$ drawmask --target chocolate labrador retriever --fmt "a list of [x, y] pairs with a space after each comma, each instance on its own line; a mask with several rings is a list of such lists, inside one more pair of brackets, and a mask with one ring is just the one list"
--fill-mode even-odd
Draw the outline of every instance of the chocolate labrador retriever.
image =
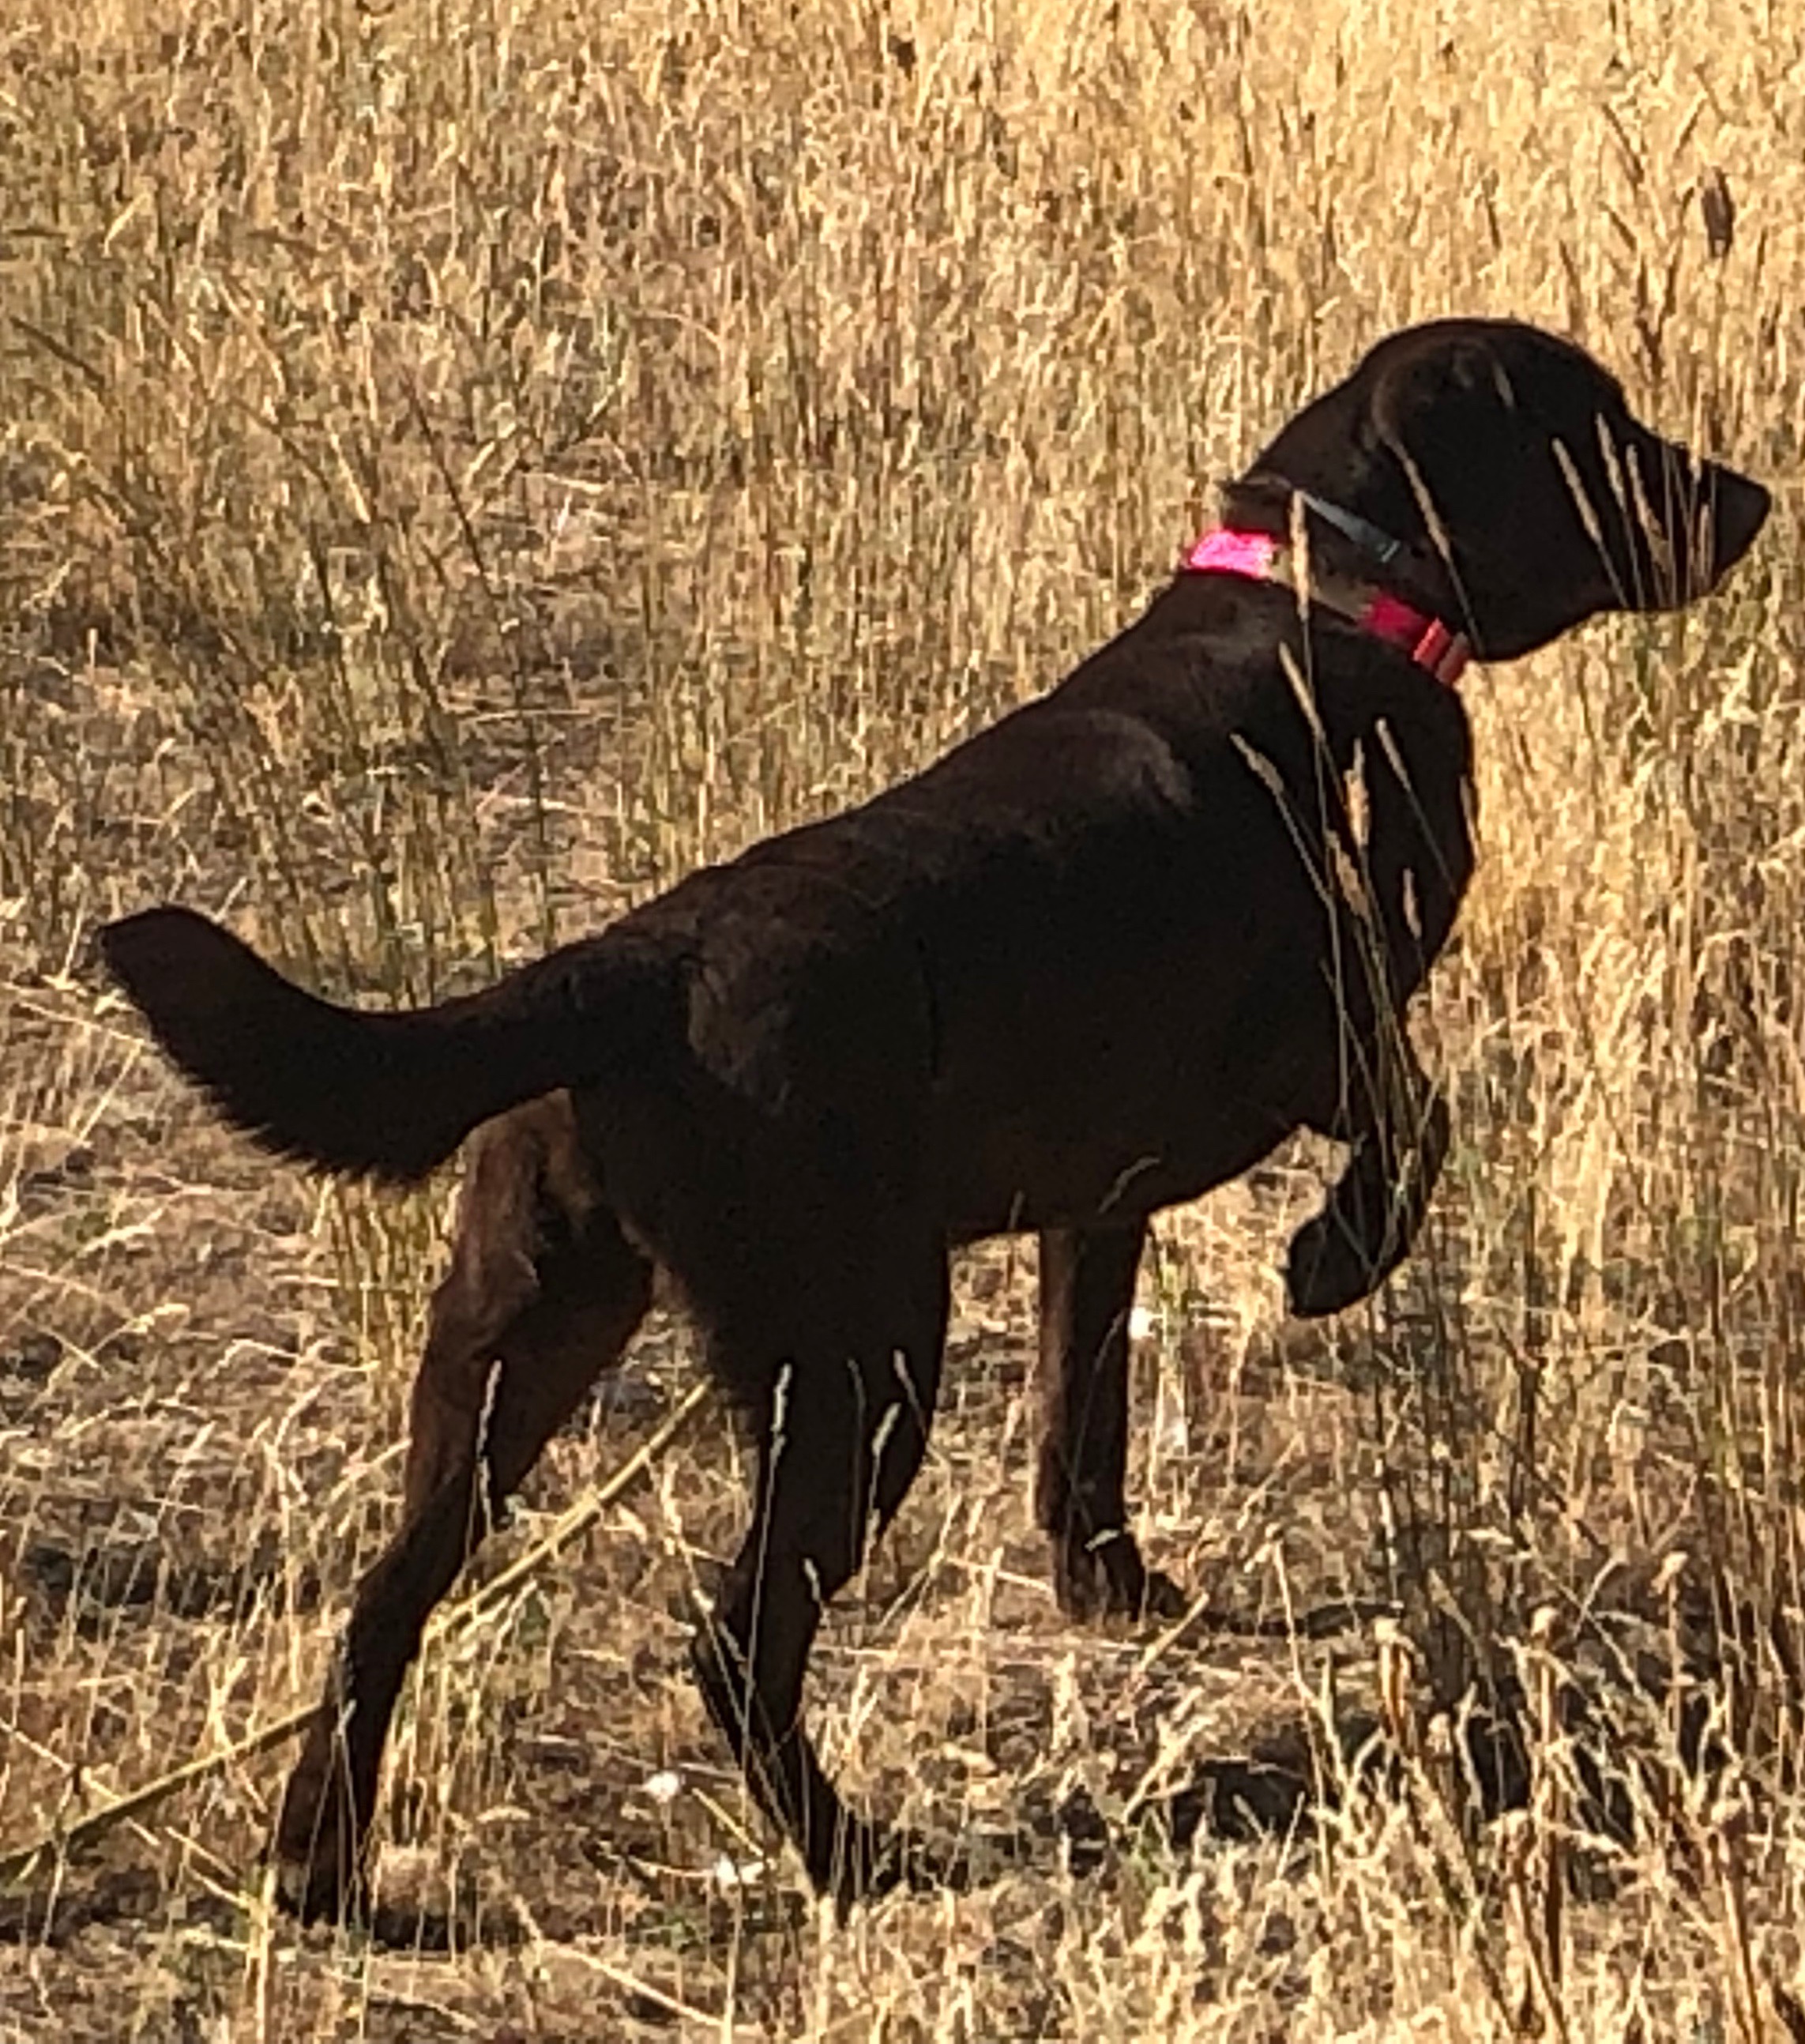
[[850, 1900], [918, 1864], [892, 1835], [847, 1812], [819, 1764], [800, 1716], [805, 1665], [823, 1610], [901, 1504], [920, 1464], [939, 1385], [951, 1245], [1008, 1230], [1039, 1232], [1045, 1426], [1037, 1501], [1066, 1609], [1135, 1612], [1173, 1594], [1137, 1552], [1124, 1497], [1127, 1310], [1150, 1216], [1244, 1171], [1300, 1126], [1347, 1143], [1346, 1170], [1289, 1248], [1292, 1309], [1330, 1313], [1365, 1296], [1405, 1255], [1442, 1160], [1447, 1109], [1414, 1059], [1399, 1016], [1449, 933], [1472, 863], [1469, 722], [1455, 684], [1464, 660], [1523, 655], [1601, 612], [1668, 610], [1712, 590], [1751, 545], [1769, 505], [1760, 485], [1657, 436], [1633, 417], [1619, 382], [1574, 345], [1518, 323], [1450, 320], [1396, 334], [1288, 424], [1226, 495], [1224, 517], [1136, 621], [1054, 689], [862, 807], [766, 841], [474, 995], [415, 1013], [352, 1012], [301, 992], [205, 918], [167, 906], [112, 924], [104, 956], [169, 1055], [235, 1124], [272, 1150], [331, 1170], [417, 1180], [476, 1129], [451, 1269], [438, 1292], [414, 1399], [402, 1528], [362, 1585], [321, 1716], [286, 1789], [278, 1846], [309, 1913], [355, 1900], [386, 1729], [424, 1624], [500, 1504], [643, 1316], [657, 1265], [676, 1279], [758, 1458], [749, 1531], [697, 1633], [693, 1666], [710, 1713], [818, 1888]]

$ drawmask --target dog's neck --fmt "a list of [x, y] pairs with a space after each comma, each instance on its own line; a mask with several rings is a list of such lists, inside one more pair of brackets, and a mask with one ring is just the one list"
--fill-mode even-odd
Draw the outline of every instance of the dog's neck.
[[1457, 682], [1473, 652], [1468, 636], [1446, 622], [1442, 603], [1421, 601], [1425, 580], [1420, 547], [1397, 536], [1369, 519], [1312, 491], [1261, 475], [1230, 489], [1222, 524], [1205, 533], [1189, 551], [1183, 565], [1187, 572], [1227, 574], [1279, 582], [1404, 651], [1414, 663], [1450, 686]]

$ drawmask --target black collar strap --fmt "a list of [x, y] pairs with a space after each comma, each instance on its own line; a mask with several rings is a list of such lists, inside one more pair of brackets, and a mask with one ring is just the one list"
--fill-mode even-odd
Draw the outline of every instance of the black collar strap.
[[[1404, 652], [1413, 663], [1450, 686], [1457, 683], [1471, 655], [1468, 638], [1375, 582], [1312, 572], [1306, 582], [1293, 562], [1289, 540], [1232, 525], [1208, 531], [1188, 552], [1184, 566], [1192, 572], [1223, 574], [1279, 583], [1293, 589]], [[1367, 553], [1381, 569], [1404, 551], [1404, 544], [1358, 515], [1300, 490], [1293, 490], [1294, 498]]]

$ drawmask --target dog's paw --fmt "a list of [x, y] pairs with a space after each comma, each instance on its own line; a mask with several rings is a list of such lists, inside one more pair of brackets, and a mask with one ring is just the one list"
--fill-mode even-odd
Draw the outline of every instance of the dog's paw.
[[925, 1892], [966, 1886], [962, 1862], [956, 1855], [939, 1854], [912, 1834], [851, 1819], [842, 1826], [828, 1865], [810, 1868], [811, 1879], [818, 1892], [830, 1897], [842, 1923], [855, 1907], [875, 1901], [899, 1889]]
[[1132, 1623], [1171, 1621], [1185, 1615], [1190, 1601], [1181, 1585], [1162, 1571], [1147, 1569], [1133, 1535], [1119, 1529], [1104, 1538], [1086, 1541], [1073, 1536], [1056, 1537], [1054, 1543], [1054, 1587], [1062, 1613], [1075, 1623], [1089, 1625], [1108, 1620], [1126, 1620]]
[[345, 1869], [332, 1859], [313, 1862], [294, 1861], [278, 1856], [275, 1899], [280, 1910], [303, 1924], [329, 1923], [349, 1927], [367, 1925], [369, 1919], [369, 1899], [360, 1869]]
[[1161, 1570], [1146, 1570], [1138, 1606], [1127, 1614], [1139, 1622], [1173, 1623], [1185, 1616], [1191, 1608], [1192, 1596], [1177, 1581]]
[[286, 1785], [275, 1839], [278, 1904], [303, 1923], [334, 1922], [351, 1924], [366, 1920], [368, 1900], [365, 1864], [367, 1842], [352, 1818], [353, 1794], [336, 1745], [321, 1732], [311, 1738]]
[[1326, 1317], [1345, 1310], [1371, 1295], [1400, 1259], [1396, 1253], [1372, 1258], [1332, 1212], [1323, 1212], [1304, 1225], [1293, 1237], [1288, 1254], [1285, 1278], [1288, 1308], [1293, 1316], [1305, 1320]]
[[847, 1865], [847, 1879], [836, 1882], [831, 1892], [838, 1916], [843, 1923], [852, 1908], [899, 1891], [920, 1894], [972, 1892], [1032, 1863], [1037, 1855], [1037, 1841], [1021, 1831], [989, 1830], [971, 1833], [958, 1844], [946, 1847], [932, 1846], [912, 1833], [866, 1827], [858, 1868]]

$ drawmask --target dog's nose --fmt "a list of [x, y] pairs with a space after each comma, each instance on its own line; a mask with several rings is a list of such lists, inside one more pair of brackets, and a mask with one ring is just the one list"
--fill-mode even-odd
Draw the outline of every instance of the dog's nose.
[[1731, 469], [1714, 463], [1706, 465], [1704, 499], [1710, 505], [1713, 533], [1711, 582], [1715, 585], [1742, 558], [1761, 530], [1771, 508], [1771, 494], [1762, 484]]

